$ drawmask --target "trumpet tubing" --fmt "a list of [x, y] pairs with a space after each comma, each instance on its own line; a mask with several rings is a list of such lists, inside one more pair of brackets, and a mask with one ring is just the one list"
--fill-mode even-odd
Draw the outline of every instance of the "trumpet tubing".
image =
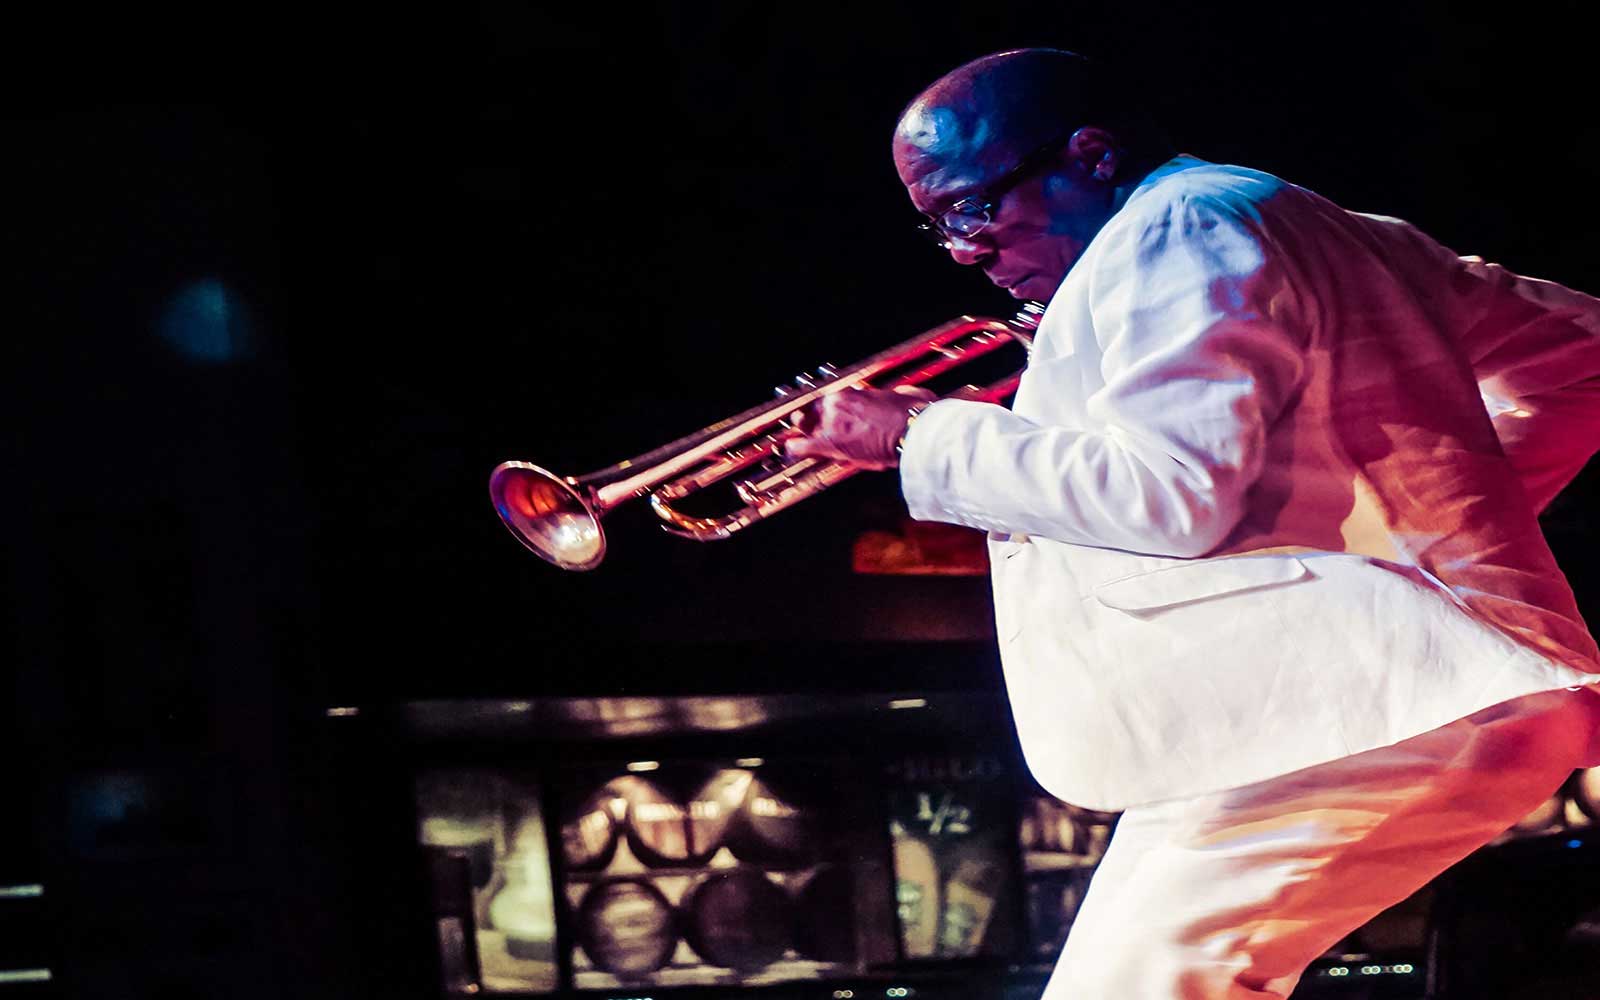
[[[779, 388], [779, 397], [647, 453], [580, 477], [561, 477], [529, 462], [507, 461], [496, 467], [490, 478], [491, 499], [503, 523], [526, 548], [564, 570], [589, 570], [603, 561], [607, 544], [600, 520], [616, 506], [646, 496], [666, 531], [701, 542], [722, 539], [853, 476], [859, 469], [846, 463], [810, 458], [785, 461], [783, 443], [798, 434], [788, 426], [788, 416], [833, 393], [869, 386], [882, 389], [924, 385], [937, 377], [1013, 343], [1029, 348], [1044, 306], [1030, 302], [1011, 320], [962, 316], [839, 371], [824, 365], [815, 376], [801, 376], [795, 388]], [[696, 516], [682, 512], [673, 504], [754, 468], [758, 475], [736, 481], [734, 489], [741, 505], [719, 516]], [[1016, 389], [1022, 368], [986, 386], [969, 385], [945, 397], [998, 402]]]

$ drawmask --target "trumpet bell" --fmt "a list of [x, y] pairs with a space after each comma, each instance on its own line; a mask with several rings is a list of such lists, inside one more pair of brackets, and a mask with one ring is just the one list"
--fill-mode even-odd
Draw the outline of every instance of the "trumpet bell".
[[577, 485], [542, 468], [525, 462], [511, 461], [497, 465], [490, 478], [491, 499], [503, 523], [529, 550], [561, 569], [579, 571], [594, 569], [603, 560], [606, 550], [606, 540], [599, 513]]

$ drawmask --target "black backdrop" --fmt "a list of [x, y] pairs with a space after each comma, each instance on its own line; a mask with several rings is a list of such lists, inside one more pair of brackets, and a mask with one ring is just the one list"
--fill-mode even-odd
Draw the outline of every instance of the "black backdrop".
[[[1600, 288], [1593, 251], [1596, 126], [1579, 4], [1542, 2], [1468, 18], [1444, 3], [1328, 7], [1068, 4], [542, 5], [489, 0], [410, 12], [278, 6], [17, 22], [7, 76], [20, 296], [12, 299], [13, 503], [23, 557], [12, 580], [35, 610], [18, 622], [29, 655], [93, 661], [144, 647], [149, 668], [253, 636], [339, 697], [737, 684], [739, 672], [648, 671], [618, 649], [638, 642], [964, 641], [982, 650], [990, 630], [984, 581], [863, 579], [847, 572], [850, 539], [899, 517], [893, 479], [870, 476], [726, 545], [699, 547], [661, 537], [642, 508], [613, 516], [610, 560], [588, 577], [559, 574], [520, 551], [488, 512], [483, 479], [495, 461], [518, 456], [573, 474], [629, 456], [760, 400], [771, 385], [821, 361], [848, 361], [960, 312], [1010, 313], [1010, 300], [920, 244], [887, 157], [887, 134], [903, 101], [939, 72], [975, 54], [1017, 44], [1057, 44], [1122, 62], [1141, 76], [1187, 151], [1271, 170], [1355, 208], [1408, 217], [1456, 248], [1583, 288]], [[234, 360], [187, 360], [163, 334], [179, 299], [199, 281], [227, 313]], [[1560, 553], [1590, 605], [1583, 503], [1569, 496], [1549, 519]], [[840, 679], [815, 670], [797, 683], [861, 685], [855, 668]], [[218, 617], [230, 594], [250, 607]]]

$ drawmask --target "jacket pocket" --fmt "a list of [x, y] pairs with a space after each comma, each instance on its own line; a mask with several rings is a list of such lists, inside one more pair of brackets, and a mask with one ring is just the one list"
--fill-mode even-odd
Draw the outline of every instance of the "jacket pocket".
[[1296, 582], [1310, 577], [1311, 573], [1298, 558], [1288, 556], [1246, 557], [1219, 558], [1182, 563], [1109, 581], [1092, 588], [1093, 597], [1104, 606], [1131, 614], [1138, 615], [1231, 594]]

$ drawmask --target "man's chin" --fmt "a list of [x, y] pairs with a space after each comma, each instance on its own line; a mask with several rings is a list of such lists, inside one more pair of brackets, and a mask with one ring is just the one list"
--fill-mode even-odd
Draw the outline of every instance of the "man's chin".
[[1052, 296], [1059, 282], [1053, 282], [1043, 276], [1031, 276], [1006, 290], [1016, 300], [1033, 300], [1046, 301]]

